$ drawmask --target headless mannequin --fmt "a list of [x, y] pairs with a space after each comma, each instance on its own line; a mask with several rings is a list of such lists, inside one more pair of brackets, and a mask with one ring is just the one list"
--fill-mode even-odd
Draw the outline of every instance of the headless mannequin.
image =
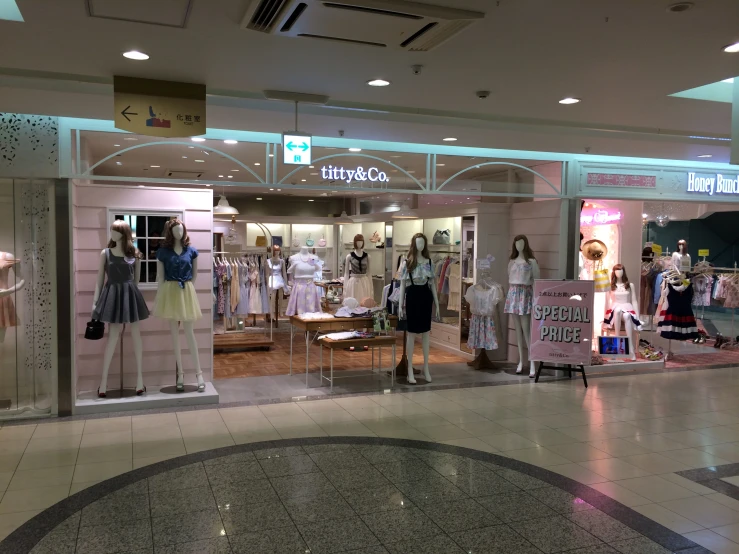
[[[516, 371], [517, 374], [521, 374], [523, 370], [524, 351], [528, 351], [530, 344], [530, 314], [526, 315], [510, 314], [513, 319], [516, 332], [519, 354], [519, 362]], [[538, 264], [533, 260], [527, 260], [524, 255], [524, 247], [525, 243], [522, 239], [515, 242], [515, 246], [518, 252], [518, 256], [513, 263], [531, 263], [532, 267], [533, 279], [539, 279], [539, 271]], [[530, 361], [530, 370], [529, 377], [535, 377], [536, 373], [535, 362]]]
[[[9, 274], [10, 267], [18, 263], [13, 254], [5, 252], [0, 252], [0, 262], [4, 262], [4, 265], [7, 265], [7, 272], [5, 275], [6, 279]], [[20, 290], [24, 287], [24, 280], [22, 280], [13, 286], [6, 289], [0, 288], [0, 298], [11, 295]], [[0, 327], [0, 344], [4, 342], [7, 327]], [[9, 279], [4, 282], [9, 282]]]
[[[345, 265], [344, 282], [347, 283], [350, 278], [351, 258], [351, 254], [347, 254], [345, 261]], [[357, 241], [356, 246], [354, 250], [355, 255], [360, 258], [364, 255], [364, 249], [363, 251], [364, 241]]]
[[[638, 345], [634, 331], [634, 324], [630, 313], [624, 312], [617, 306], [613, 311], [613, 318], [612, 320], [616, 337], [621, 334], [621, 324], [623, 321], [625, 327], [626, 335], [631, 341], [631, 359], [636, 361], [636, 348]], [[635, 313], [639, 314], [638, 296], [633, 283], [629, 283], [630, 302], [634, 308]], [[617, 285], [623, 285], [623, 270], [617, 269], [614, 273]], [[614, 290], [607, 295], [607, 301], [606, 310], [610, 310], [614, 304]]]
[[[408, 332], [407, 335], [406, 347], [408, 362], [408, 374], [407, 379], [409, 384], [416, 384], [413, 372], [413, 354], [415, 342], [417, 334]], [[422, 344], [424, 360], [424, 378], [428, 383], [432, 383], [429, 367], [430, 332], [422, 333]], [[440, 310], [435, 283], [435, 279], [431, 278], [426, 280], [426, 284], [431, 288], [435, 309], [436, 319], [440, 319]], [[417, 261], [418, 265], [430, 263], [421, 253], [426, 247], [424, 238], [416, 237], [416, 248], [418, 252]], [[401, 281], [400, 294], [400, 298], [404, 300], [406, 292], [406, 278]], [[404, 319], [404, 303], [402, 300], [399, 305], [399, 318]], [[420, 285], [425, 283], [417, 282], [416, 285]]]
[[270, 271], [269, 283], [270, 285], [270, 292], [275, 295], [275, 299], [274, 306], [275, 312], [273, 316], [275, 323], [279, 320], [279, 290], [282, 289], [284, 294], [289, 294], [289, 288], [287, 285], [287, 275], [284, 261], [280, 258], [281, 247], [275, 245], [272, 248], [272, 256], [269, 261], [270, 269], [279, 267], [284, 285], [283, 287], [276, 287], [272, 279], [273, 271]]
[[[103, 368], [98, 395], [106, 393], [108, 373], [117, 343], [123, 328], [123, 324], [116, 324], [110, 323], [108, 338], [103, 360]], [[136, 389], [138, 395], [144, 391], [142, 372], [142, 355], [143, 349], [139, 322], [129, 324], [132, 338], [137, 369], [137, 378]], [[107, 248], [101, 252], [99, 268], [92, 308], [94, 312], [104, 284], [107, 262]], [[110, 239], [117, 244], [111, 249], [112, 255], [124, 258], [125, 254], [121, 246], [123, 235], [116, 231], [111, 231]], [[140, 261], [137, 257], [135, 263], [134, 284], [138, 286], [140, 275]]]
[[[302, 246], [298, 254], [294, 255], [292, 258], [294, 262], [308, 263], [312, 264], [315, 256], [311, 254], [307, 246]], [[287, 272], [294, 275], [295, 271], [295, 263], [293, 263]], [[311, 278], [314, 276], [311, 272]]]
[[[195, 367], [198, 384], [198, 392], [205, 392], [205, 384], [202, 374], [194, 331], [194, 322], [190, 321], [188, 322], [182, 322], [185, 336], [192, 359]], [[170, 327], [176, 360], [177, 374], [176, 388], [179, 392], [184, 390], [184, 373], [182, 363], [178, 321], [170, 320]], [[182, 225], [177, 225], [171, 229], [175, 240], [173, 248], [176, 254], [181, 255], [184, 249], [182, 242], [182, 238], [184, 234], [184, 229]], [[163, 262], [157, 260], [157, 280], [159, 287], [164, 283], [165, 275], [165, 270]], [[192, 260], [192, 272], [193, 278], [196, 278], [197, 272], [197, 258]]]

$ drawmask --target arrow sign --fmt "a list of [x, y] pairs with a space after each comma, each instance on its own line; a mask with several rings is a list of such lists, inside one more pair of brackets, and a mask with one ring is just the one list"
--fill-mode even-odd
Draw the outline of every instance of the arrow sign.
[[310, 148], [308, 144], [305, 142], [304, 142], [298, 147], [304, 152], [305, 152]]
[[128, 112], [127, 109], [128, 111], [131, 107], [130, 105], [125, 108], [124, 109], [121, 113], [126, 119], [126, 120], [130, 122], [132, 120], [127, 116], [132, 115], [138, 115], [138, 113]]
[[294, 132], [287, 132], [282, 135], [283, 164], [287, 165], [300, 165], [307, 166], [312, 163], [312, 136], [308, 134], [292, 131]]
[[288, 150], [292, 151], [295, 149], [296, 145], [291, 141], [285, 146], [289, 149]]

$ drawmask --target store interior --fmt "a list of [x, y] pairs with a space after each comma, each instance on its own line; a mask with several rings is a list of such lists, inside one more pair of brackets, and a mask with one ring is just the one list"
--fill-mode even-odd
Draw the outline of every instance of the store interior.
[[[737, 240], [736, 221], [739, 210], [731, 203], [670, 202], [586, 199], [582, 201], [580, 231], [582, 235], [579, 275], [581, 279], [594, 279], [594, 272], [605, 270], [606, 284], [610, 286], [616, 264], [620, 264], [634, 287], [635, 295], [628, 311], [638, 312], [638, 323], [634, 322], [631, 335], [622, 324], [619, 336], [630, 337], [629, 355], [606, 355], [597, 361], [607, 366], [647, 365], [650, 361], [663, 363], [669, 368], [739, 362], [739, 324], [735, 288], [739, 283]], [[596, 292], [595, 311], [606, 319], [610, 292]], [[670, 283], [680, 293], [666, 309], [659, 301], [670, 297], [670, 288], [665, 284], [671, 271], [677, 272]], [[669, 313], [679, 305], [680, 329], [676, 329], [660, 315]], [[608, 326], [596, 327], [594, 339], [600, 336], [616, 336], [616, 330]], [[637, 360], [629, 360], [635, 353]]]

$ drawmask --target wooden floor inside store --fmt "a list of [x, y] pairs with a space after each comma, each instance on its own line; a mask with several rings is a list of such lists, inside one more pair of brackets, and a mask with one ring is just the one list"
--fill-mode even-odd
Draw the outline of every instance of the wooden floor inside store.
[[[214, 354], [214, 379], [283, 375], [289, 374], [290, 362], [290, 335], [282, 330], [273, 334], [274, 346], [268, 351], [260, 350]], [[334, 353], [334, 371], [368, 369], [371, 365], [371, 353], [367, 351], [353, 352], [337, 349]], [[293, 373], [303, 374], [305, 370], [305, 341], [303, 333], [296, 333], [294, 336]], [[430, 363], [466, 363], [467, 359], [432, 346], [430, 350]], [[310, 352], [310, 364], [311, 370], [318, 368], [320, 354], [318, 345], [313, 342]], [[414, 367], [423, 368], [423, 356], [421, 344], [419, 342], [414, 349]], [[390, 369], [391, 348], [383, 348], [382, 357], [383, 368]], [[399, 362], [402, 355], [402, 333], [398, 333], [396, 355]], [[324, 368], [328, 368], [328, 351], [324, 349]], [[377, 350], [375, 352], [375, 365], [379, 363]]]

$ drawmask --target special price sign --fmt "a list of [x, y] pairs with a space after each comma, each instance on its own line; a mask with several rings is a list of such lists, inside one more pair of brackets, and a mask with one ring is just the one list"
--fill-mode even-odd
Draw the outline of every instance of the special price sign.
[[577, 365], [590, 365], [591, 358], [593, 326], [594, 281], [536, 280], [534, 284], [531, 324], [531, 341], [529, 359], [533, 361]]

